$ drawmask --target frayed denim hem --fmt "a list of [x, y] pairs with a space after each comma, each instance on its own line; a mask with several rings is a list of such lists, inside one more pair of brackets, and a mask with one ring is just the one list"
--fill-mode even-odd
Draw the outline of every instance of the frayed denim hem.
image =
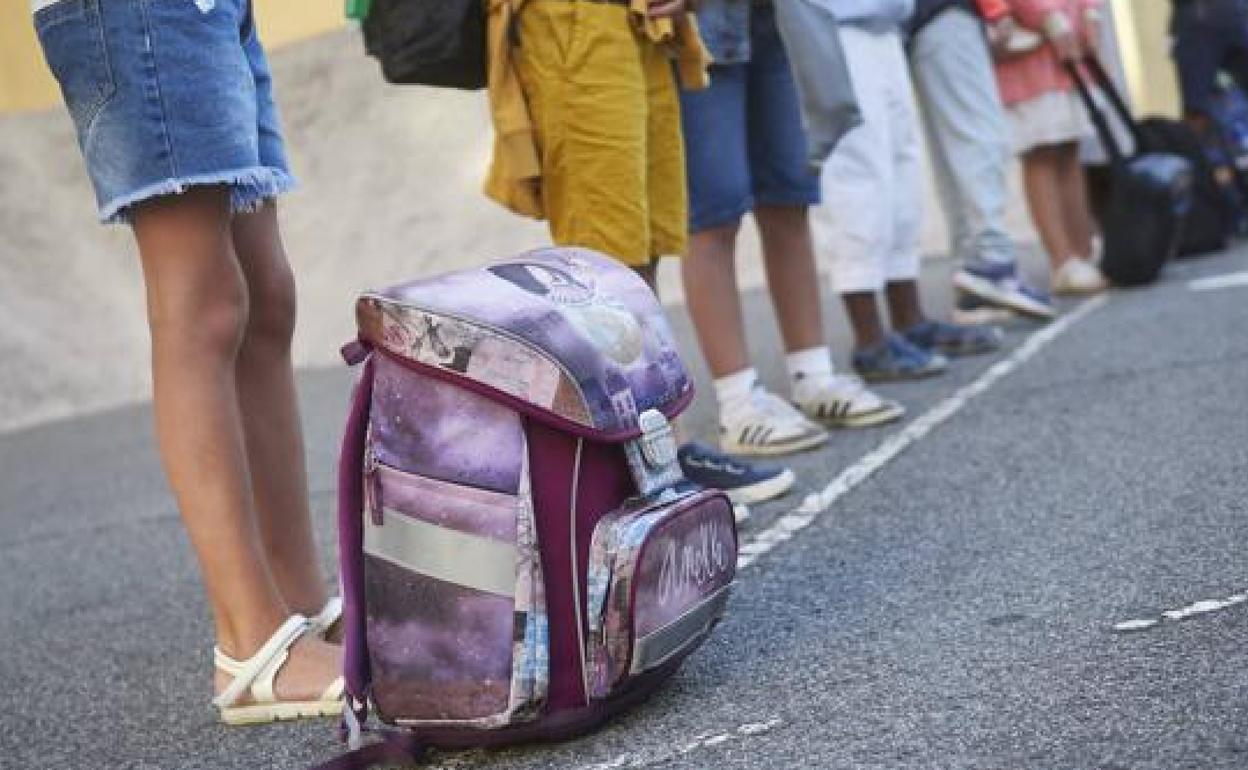
[[226, 185], [230, 187], [231, 213], [254, 213], [268, 200], [290, 191], [296, 187], [296, 180], [284, 170], [272, 167], [256, 166], [243, 169], [164, 180], [108, 202], [100, 211], [100, 222], [106, 224], [127, 224], [131, 221], [130, 210], [134, 205], [159, 197], [181, 194], [191, 187], [217, 185]]

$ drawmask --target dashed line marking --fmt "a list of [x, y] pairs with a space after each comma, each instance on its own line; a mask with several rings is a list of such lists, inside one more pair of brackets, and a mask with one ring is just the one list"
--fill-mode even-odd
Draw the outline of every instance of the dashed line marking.
[[1199, 292], [1238, 287], [1248, 287], [1248, 272], [1237, 272], [1206, 277], [1189, 281], [1188, 286], [1189, 290]]
[[618, 770], [622, 768], [644, 768], [662, 765], [682, 756], [704, 749], [712, 749], [732, 743], [737, 743], [769, 733], [785, 724], [781, 717], [773, 717], [764, 721], [741, 724], [730, 731], [705, 733], [673, 749], [664, 749], [645, 752], [627, 752], [604, 762], [583, 766], [580, 770]]
[[976, 379], [936, 405], [833, 478], [823, 490], [808, 495], [797, 507], [782, 515], [769, 526], [748, 537], [739, 548], [738, 569], [743, 570], [782, 543], [786, 542], [811, 525], [838, 500], [960, 411], [972, 400], [1012, 373], [1072, 326], [1107, 303], [1109, 295], [1103, 294], [1087, 300], [1074, 310], [1032, 334], [1011, 354], [990, 367]]
[[1222, 599], [1208, 599], [1197, 601], [1183, 607], [1163, 611], [1159, 617], [1133, 619], [1120, 622], [1113, 626], [1113, 630], [1120, 633], [1127, 633], [1138, 632], [1155, 628], [1163, 623], [1180, 621], [1193, 617], [1220, 611], [1248, 602], [1248, 593], [1238, 593]]

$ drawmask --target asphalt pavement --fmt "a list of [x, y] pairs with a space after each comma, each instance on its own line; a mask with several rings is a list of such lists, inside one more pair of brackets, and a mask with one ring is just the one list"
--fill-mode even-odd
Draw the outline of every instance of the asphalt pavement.
[[[911, 407], [906, 423], [836, 435], [827, 448], [795, 459], [803, 489], [755, 512], [743, 541], [772, 544], [742, 573], [727, 621], [659, 696], [594, 735], [561, 745], [427, 757], [417, 768], [930, 768], [1115, 770], [1248, 767], [1248, 434], [1248, 285], [1193, 291], [1194, 279], [1248, 271], [1248, 249], [1170, 267], [1162, 284], [1110, 295], [1049, 335], [1026, 323], [1010, 327], [1006, 352], [958, 363], [949, 376], [883, 390]], [[304, 768], [339, 751], [333, 722], [240, 729], [220, 727], [210, 706], [210, 627], [189, 547], [162, 477], [146, 408], [135, 407], [0, 436], [0, 768]], [[327, 568], [333, 565], [333, 464], [351, 375], [340, 369], [300, 373], [315, 517]], [[749, 295], [750, 330], [766, 380], [782, 383], [781, 353], [764, 297]], [[926, 266], [924, 293], [933, 312], [947, 310], [949, 263], [935, 260]], [[895, 449], [872, 475], [829, 489], [827, 484], [882, 445]], [[820, 491], [830, 504], [798, 530], [785, 517]], [[688, 426], [709, 435], [714, 421], [705, 400], [693, 409]], [[839, 352], [848, 349], [843, 322], [834, 311], [828, 319]], [[918, 419], [932, 429], [905, 433]], [[1130, 620], [1143, 630], [1115, 630]]]

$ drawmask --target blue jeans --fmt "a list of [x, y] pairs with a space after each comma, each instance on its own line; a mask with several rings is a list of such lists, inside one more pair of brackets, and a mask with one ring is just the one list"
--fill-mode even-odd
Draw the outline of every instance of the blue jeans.
[[34, 23], [49, 67], [60, 84], [96, 195], [101, 222], [126, 221], [131, 206], [155, 197], [182, 192], [187, 186], [217, 184], [230, 186], [232, 209], [244, 212], [293, 187], [273, 100], [269, 67], [255, 29], [249, 0], [60, 0], [36, 12]]
[[909, 49], [910, 69], [917, 94], [936, 181], [948, 226], [950, 254], [969, 270], [996, 274], [1015, 265], [1014, 243], [1005, 224], [1009, 194], [1007, 172], [1013, 160], [1008, 123], [1000, 99], [982, 23], [975, 14], [960, 8], [950, 8], [932, 18], [913, 38]]
[[1174, 39], [1173, 56], [1178, 70], [1184, 110], [1189, 114], [1211, 116], [1219, 71], [1225, 71], [1237, 80], [1241, 88], [1248, 89], [1248, 3], [1244, 0], [1189, 0], [1175, 5], [1171, 28]]
[[691, 233], [736, 222], [757, 205], [809, 206], [819, 203], [819, 180], [809, 167], [796, 87], [770, 5], [752, 6], [750, 58], [746, 63], [712, 66], [710, 87], [704, 91], [682, 92], [681, 101], [689, 195]]

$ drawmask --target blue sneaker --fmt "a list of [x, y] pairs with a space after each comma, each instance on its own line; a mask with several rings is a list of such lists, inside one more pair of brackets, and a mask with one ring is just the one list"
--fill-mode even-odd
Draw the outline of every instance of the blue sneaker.
[[924, 350], [942, 353], [949, 356], [969, 356], [995, 351], [1001, 346], [1004, 336], [1000, 328], [989, 326], [966, 326], [930, 320], [920, 323], [902, 332], [903, 336], [913, 345]]
[[1051, 297], [1046, 293], [1027, 284], [1020, 279], [1013, 265], [986, 265], [963, 268], [954, 275], [953, 282], [955, 288], [988, 304], [1008, 309], [1023, 315], [1043, 320], [1050, 320], [1055, 317], [1056, 313]]
[[863, 379], [869, 382], [883, 382], [917, 380], [941, 374], [948, 368], [948, 361], [943, 355], [917, 347], [900, 335], [889, 332], [884, 341], [873, 347], [854, 352], [852, 359], [853, 367]]
[[735, 505], [743, 505], [763, 502], [779, 497], [791, 489], [797, 479], [790, 469], [751, 464], [722, 453], [700, 442], [689, 442], [678, 449], [678, 460], [687, 479], [701, 487], [723, 491]]

